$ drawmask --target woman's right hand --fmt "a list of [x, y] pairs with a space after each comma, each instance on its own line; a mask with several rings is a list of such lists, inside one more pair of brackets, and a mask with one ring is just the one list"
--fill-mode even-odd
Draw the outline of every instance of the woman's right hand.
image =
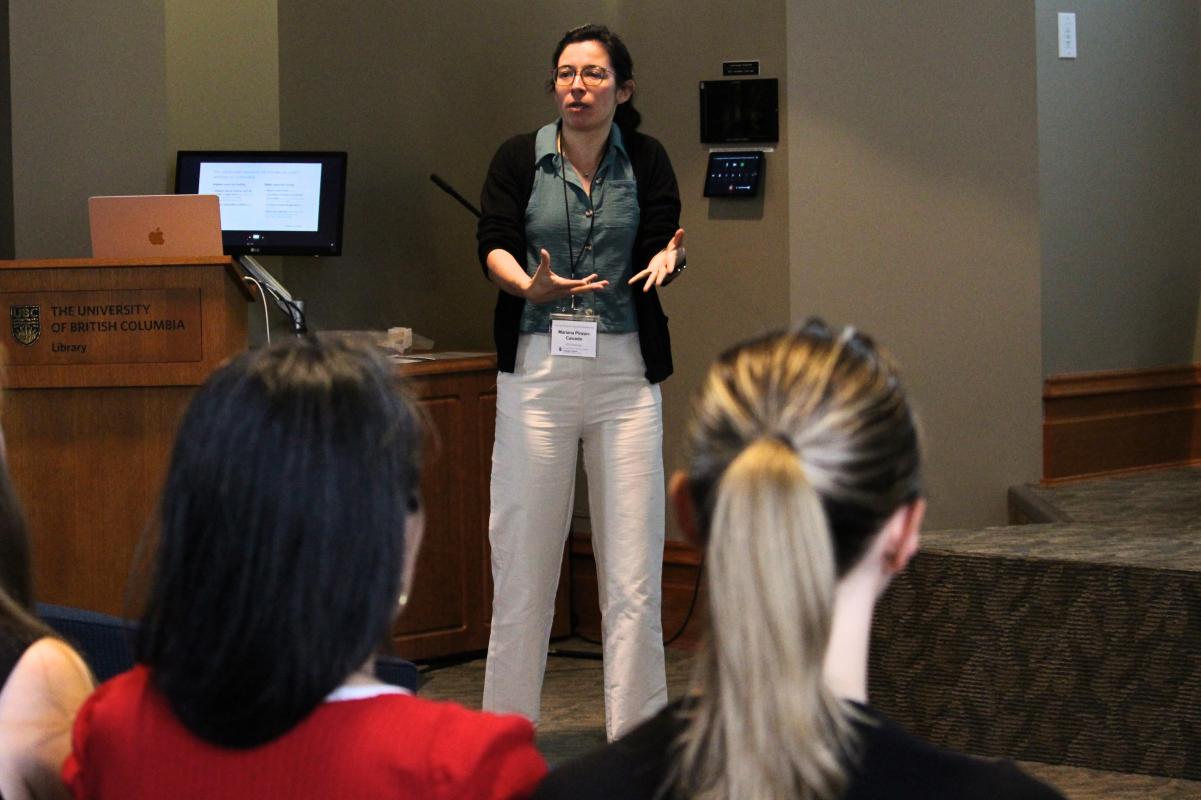
[[568, 279], [555, 274], [550, 268], [550, 255], [546, 249], [541, 249], [539, 265], [522, 292], [523, 297], [530, 303], [541, 304], [560, 299], [572, 295], [602, 290], [608, 287], [608, 280], [596, 280], [598, 275], [594, 273], [582, 279]]

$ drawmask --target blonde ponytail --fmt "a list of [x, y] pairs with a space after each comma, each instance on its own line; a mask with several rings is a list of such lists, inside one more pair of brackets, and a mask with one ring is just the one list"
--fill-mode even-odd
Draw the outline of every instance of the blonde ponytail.
[[834, 697], [826, 685], [823, 666], [833, 619], [834, 594], [838, 579], [858, 561], [889, 515], [920, 493], [920, 458], [914, 421], [892, 363], [867, 338], [848, 328], [835, 333], [817, 319], [791, 332], [771, 334], [731, 349], [716, 362], [698, 396], [691, 432], [689, 484], [706, 553], [711, 629], [697, 663], [683, 731], [673, 744], [671, 765], [660, 794], [712, 800], [789, 799], [830, 800], [842, 794], [856, 751], [853, 708]]
[[681, 774], [691, 776], [686, 795], [702, 798], [830, 798], [844, 786], [843, 755], [849, 744], [849, 725], [823, 681], [821, 668], [830, 629], [836, 568], [821, 502], [792, 449], [776, 437], [765, 436], [751, 443], [726, 469], [717, 487], [706, 560], [712, 628], [702, 660], [699, 696], [681, 750]]

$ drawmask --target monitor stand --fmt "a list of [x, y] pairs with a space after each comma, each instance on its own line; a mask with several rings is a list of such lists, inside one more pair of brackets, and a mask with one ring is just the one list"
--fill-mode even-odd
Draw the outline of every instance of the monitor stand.
[[251, 255], [241, 255], [235, 259], [246, 274], [244, 279], [257, 285], [261, 292], [272, 297], [275, 303], [291, 322], [294, 335], [300, 335], [307, 332], [303, 301], [295, 299], [285, 287]]

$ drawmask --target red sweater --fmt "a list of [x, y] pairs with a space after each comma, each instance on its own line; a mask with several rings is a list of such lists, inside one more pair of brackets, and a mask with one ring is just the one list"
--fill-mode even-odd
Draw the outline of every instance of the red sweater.
[[546, 773], [546, 764], [533, 745], [533, 726], [523, 718], [470, 711], [455, 704], [430, 701], [405, 694], [388, 694], [365, 699], [323, 703], [292, 730], [265, 745], [245, 750], [224, 748], [198, 739], [177, 721], [160, 695], [149, 687], [147, 668], [138, 667], [103, 684], [81, 708], [73, 730], [73, 751], [63, 766], [63, 777], [77, 799], [157, 800], [299, 798], [526, 798]]

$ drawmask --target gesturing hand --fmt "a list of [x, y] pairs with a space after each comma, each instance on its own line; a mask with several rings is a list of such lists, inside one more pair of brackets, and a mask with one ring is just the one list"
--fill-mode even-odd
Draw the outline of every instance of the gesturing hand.
[[675, 233], [665, 248], [652, 257], [647, 267], [635, 275], [628, 281], [629, 285], [633, 285], [639, 281], [644, 280], [643, 292], [648, 292], [652, 286], [658, 287], [671, 280], [670, 276], [676, 271], [677, 263], [682, 263], [685, 258], [685, 249], [683, 243], [684, 231], [681, 227]]
[[594, 273], [582, 279], [569, 279], [561, 277], [553, 272], [550, 267], [550, 255], [546, 249], [541, 249], [539, 265], [535, 273], [531, 276], [523, 294], [526, 300], [535, 304], [542, 304], [576, 294], [601, 290], [607, 288], [610, 283], [606, 280], [596, 280], [598, 275]]

